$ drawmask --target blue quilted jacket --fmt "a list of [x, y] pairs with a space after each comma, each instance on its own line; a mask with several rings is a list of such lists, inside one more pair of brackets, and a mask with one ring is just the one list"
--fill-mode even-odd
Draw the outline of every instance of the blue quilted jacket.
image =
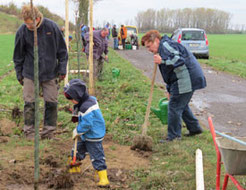
[[164, 35], [161, 40], [159, 47], [158, 52], [162, 59], [162, 63], [159, 66], [159, 68], [165, 83], [167, 84], [167, 90], [170, 94], [175, 95], [186, 93], [197, 90], [197, 89], [201, 89], [206, 87], [206, 80], [203, 73], [202, 69], [200, 65], [192, 53], [188, 51], [185, 47], [178, 43], [172, 40], [168, 36]]
[[73, 79], [68, 83], [64, 89], [64, 92], [70, 96], [70, 97], [78, 102], [79, 103], [74, 106], [74, 110], [78, 109], [78, 121], [77, 132], [81, 134], [82, 134], [81, 137], [82, 141], [102, 141], [105, 135], [106, 130], [105, 129], [105, 122], [97, 101], [95, 97], [91, 96], [87, 93], [85, 84], [79, 79]]

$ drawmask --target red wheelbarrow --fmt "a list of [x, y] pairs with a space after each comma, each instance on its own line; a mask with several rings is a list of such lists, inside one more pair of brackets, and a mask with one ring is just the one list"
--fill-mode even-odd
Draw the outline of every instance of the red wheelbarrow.
[[[215, 131], [211, 117], [208, 118], [209, 125], [216, 151], [217, 159], [216, 183], [216, 190], [220, 190], [220, 181], [221, 169], [221, 165], [224, 164], [226, 172], [223, 185], [222, 190], [226, 190], [229, 178], [231, 180], [238, 190], [245, 190], [234, 177], [236, 175], [246, 175], [246, 142], [244, 142], [246, 138], [235, 138], [228, 135], [226, 135], [217, 131]], [[222, 137], [216, 137], [216, 134], [220, 135]], [[222, 157], [222, 162], [221, 160]]]

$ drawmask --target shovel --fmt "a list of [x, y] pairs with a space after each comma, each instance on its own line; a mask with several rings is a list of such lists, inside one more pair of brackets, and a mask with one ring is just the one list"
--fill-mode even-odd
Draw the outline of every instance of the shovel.
[[132, 150], [138, 149], [146, 151], [151, 151], [152, 149], [153, 140], [152, 139], [150, 136], [147, 136], [147, 129], [149, 122], [149, 118], [150, 110], [152, 99], [153, 92], [155, 79], [156, 78], [157, 64], [154, 64], [154, 69], [152, 77], [151, 87], [149, 96], [148, 100], [148, 104], [146, 109], [145, 120], [143, 125], [142, 126], [142, 134], [135, 137], [133, 141], [133, 145], [131, 147]]
[[81, 163], [82, 162], [76, 162], [77, 145], [78, 139], [79, 137], [76, 137], [75, 139], [74, 146], [73, 157], [72, 162], [70, 159], [69, 164], [69, 173], [80, 173], [81, 171], [80, 167]]

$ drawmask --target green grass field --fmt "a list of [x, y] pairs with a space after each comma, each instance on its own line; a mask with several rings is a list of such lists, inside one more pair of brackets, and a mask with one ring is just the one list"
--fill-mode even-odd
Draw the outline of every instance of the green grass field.
[[214, 35], [209, 34], [211, 35], [208, 35], [209, 45], [210, 51], [210, 55], [213, 57], [230, 60], [239, 61], [243, 62], [246, 64], [246, 39], [246, 35], [244, 34], [230, 34], [218, 35], [212, 34]]
[[12, 34], [4, 34], [0, 35], [0, 69], [0, 76], [1, 76], [14, 68], [14, 65], [12, 61], [14, 45], [14, 40], [15, 36]]
[[11, 33], [15, 32], [18, 27], [19, 29], [19, 27], [23, 22], [23, 21], [15, 16], [4, 13], [0, 11], [0, 22], [1, 24], [0, 29], [0, 33]]

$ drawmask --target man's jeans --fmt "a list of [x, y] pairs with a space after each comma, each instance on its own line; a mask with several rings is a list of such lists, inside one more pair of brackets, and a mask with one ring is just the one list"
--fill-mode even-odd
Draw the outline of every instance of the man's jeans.
[[114, 49], [118, 49], [118, 38], [116, 37], [114, 37]]
[[202, 130], [196, 118], [193, 114], [191, 110], [188, 105], [192, 97], [193, 93], [194, 92], [190, 92], [188, 93], [176, 95], [171, 95], [170, 98], [168, 106], [168, 138], [170, 139], [174, 139], [180, 137], [181, 137], [182, 119], [186, 125], [187, 129], [191, 132], [196, 132]]
[[[92, 164], [95, 170], [99, 171], [107, 169], [107, 167], [105, 161], [105, 157], [103, 148], [102, 144], [102, 140], [101, 142], [95, 142], [83, 141], [79, 140], [77, 144], [77, 152], [76, 156], [78, 160], [82, 160], [86, 157], [86, 153], [89, 153]], [[72, 157], [73, 155], [73, 149], [72, 151]]]

